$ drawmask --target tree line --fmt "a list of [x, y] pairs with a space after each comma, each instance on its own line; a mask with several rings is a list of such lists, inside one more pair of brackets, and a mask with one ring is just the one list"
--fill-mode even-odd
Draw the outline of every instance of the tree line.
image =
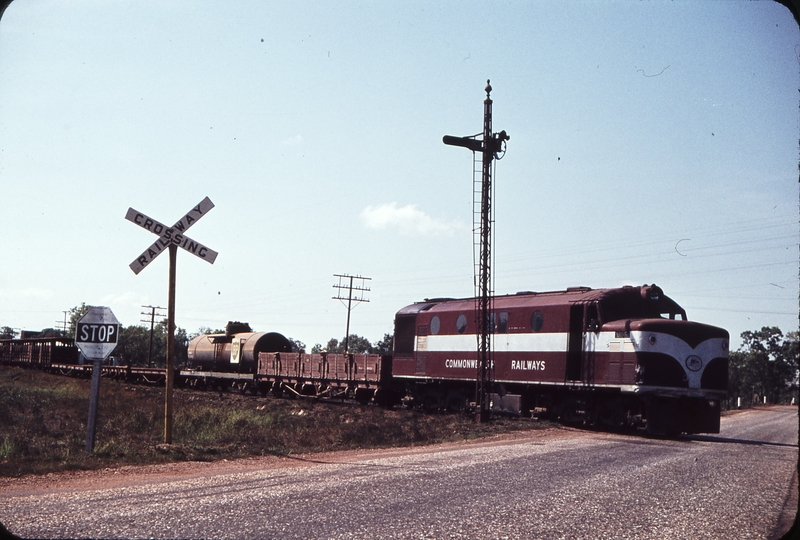
[[[156, 321], [151, 332], [150, 328], [140, 325], [132, 325], [120, 328], [117, 346], [111, 355], [111, 361], [121, 365], [148, 367], [163, 367], [166, 362], [167, 320]], [[347, 349], [351, 353], [392, 354], [393, 334], [387, 334], [373, 345], [367, 338], [352, 333], [347, 340]], [[189, 333], [183, 328], [177, 327], [175, 334], [175, 365], [182, 368], [188, 364], [188, 345], [193, 338], [202, 334], [224, 334], [226, 329], [199, 328], [197, 332]], [[83, 303], [71, 309], [66, 330], [48, 328], [36, 333], [36, 337], [62, 337], [73, 339], [77, 323], [92, 307]], [[311, 353], [329, 352], [334, 353], [345, 353], [345, 339], [332, 338], [324, 345], [317, 343], [311, 349]], [[0, 326], [0, 339], [12, 339], [20, 334], [9, 326]], [[288, 338], [293, 344], [293, 349], [297, 352], [307, 352], [305, 343], [296, 339]]]
[[800, 350], [797, 331], [784, 335], [778, 327], [763, 327], [758, 331], [746, 331], [741, 334], [743, 342], [739, 350], [730, 353], [728, 387], [729, 407], [737, 407], [741, 399], [741, 406], [750, 406], [758, 404], [798, 404], [798, 357]]

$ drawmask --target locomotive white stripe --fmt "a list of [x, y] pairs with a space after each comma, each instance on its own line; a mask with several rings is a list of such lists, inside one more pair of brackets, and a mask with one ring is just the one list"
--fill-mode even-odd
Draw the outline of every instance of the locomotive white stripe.
[[[567, 352], [569, 333], [510, 333], [508, 334], [494, 334], [490, 336], [492, 349], [496, 352]], [[474, 352], [476, 348], [476, 334], [471, 334], [457, 335], [438, 335], [418, 336], [415, 346], [415, 351], [422, 352]], [[601, 332], [598, 334], [588, 333], [584, 336], [587, 341], [585, 346], [594, 341], [594, 351], [605, 351], [609, 350], [611, 342], [632, 342], [627, 338], [616, 338], [614, 332]]]
[[[568, 333], [515, 334], [495, 334], [491, 336], [491, 347], [494, 352], [538, 351], [543, 352], [567, 352]], [[465, 334], [463, 335], [434, 335], [424, 336], [426, 340], [417, 339], [415, 346], [416, 352], [476, 352], [476, 334]]]
[[[588, 333], [584, 335], [584, 350], [611, 351], [612, 344], [619, 347], [618, 352], [655, 352], [673, 357], [680, 365], [687, 377], [689, 389], [700, 389], [701, 379], [707, 365], [713, 358], [728, 357], [727, 345], [728, 340], [724, 338], [715, 338], [707, 340], [693, 348], [682, 339], [665, 333], [632, 331], [629, 338], [620, 338], [613, 332]], [[530, 352], [550, 352], [567, 353], [569, 333], [510, 333], [491, 335], [491, 350], [497, 353]], [[418, 336], [415, 346], [416, 352], [476, 353], [476, 334], [463, 335], [438, 335]], [[699, 359], [700, 363], [694, 371], [687, 366], [690, 356]]]

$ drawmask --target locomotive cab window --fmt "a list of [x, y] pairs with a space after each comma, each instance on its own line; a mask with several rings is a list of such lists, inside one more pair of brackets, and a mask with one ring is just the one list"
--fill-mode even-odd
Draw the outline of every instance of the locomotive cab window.
[[414, 350], [416, 323], [416, 316], [397, 316], [395, 323], [395, 327], [394, 350], [396, 354], [412, 354]]

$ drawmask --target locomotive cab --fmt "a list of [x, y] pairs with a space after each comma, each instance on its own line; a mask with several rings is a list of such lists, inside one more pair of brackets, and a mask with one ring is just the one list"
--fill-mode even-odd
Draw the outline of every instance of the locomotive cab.
[[594, 363], [602, 350], [607, 360], [595, 366], [584, 366], [596, 374], [605, 371], [605, 384], [618, 384], [634, 394], [643, 405], [643, 415], [646, 420], [648, 431], [659, 433], [680, 433], [719, 432], [720, 401], [727, 393], [728, 357], [729, 335], [726, 330], [709, 325], [688, 321], [685, 310], [661, 291], [656, 285], [640, 287], [637, 295], [627, 288], [605, 297], [599, 303], [598, 307], [603, 323], [593, 348], [587, 347], [583, 360], [588, 364]]

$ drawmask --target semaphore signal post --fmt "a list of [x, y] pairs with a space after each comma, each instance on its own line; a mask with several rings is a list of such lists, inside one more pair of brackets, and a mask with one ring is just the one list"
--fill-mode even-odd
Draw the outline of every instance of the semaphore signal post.
[[212, 264], [219, 253], [186, 236], [185, 232], [215, 206], [207, 196], [170, 228], [132, 208], [128, 209], [125, 218], [159, 237], [156, 241], [134, 260], [129, 266], [137, 276], [146, 266], [165, 250], [169, 252], [168, 320], [167, 342], [164, 443], [172, 444], [172, 394], [174, 382], [175, 330], [175, 294], [177, 249], [180, 248]]
[[448, 145], [459, 146], [470, 149], [474, 153], [480, 152], [482, 164], [481, 170], [479, 248], [475, 279], [476, 297], [476, 327], [478, 356], [476, 380], [476, 402], [479, 408], [479, 421], [488, 420], [490, 408], [489, 400], [492, 386], [491, 334], [493, 330], [491, 323], [491, 299], [493, 294], [491, 276], [491, 224], [493, 220], [493, 212], [491, 203], [492, 189], [492, 161], [499, 158], [497, 154], [505, 151], [505, 145], [509, 137], [504, 130], [498, 133], [492, 133], [492, 102], [490, 95], [492, 88], [488, 80], [485, 88], [486, 96], [484, 103], [484, 127], [481, 140], [470, 137], [443, 136], [443, 142]]

